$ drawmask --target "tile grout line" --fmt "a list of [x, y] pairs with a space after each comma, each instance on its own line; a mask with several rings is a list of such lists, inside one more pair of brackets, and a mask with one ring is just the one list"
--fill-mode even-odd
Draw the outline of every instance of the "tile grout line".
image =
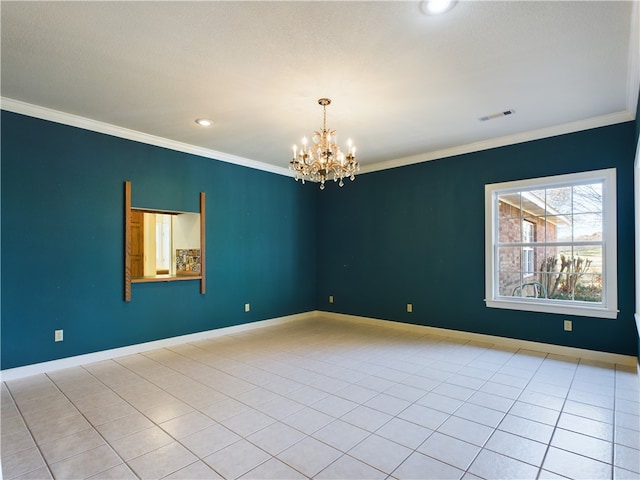
[[[169, 432], [164, 429], [157, 423], [152, 419], [147, 416], [143, 411], [133, 405], [125, 398], [111, 387], [103, 382], [100, 378], [95, 376], [92, 372], [85, 369], [92, 376], [120, 398], [128, 405], [132, 407], [135, 411], [139, 413], [153, 423], [153, 425], [160, 429], [173, 440], [195, 456], [198, 460], [187, 465], [188, 466], [203, 460], [185, 445], [177, 438], [175, 437]], [[175, 396], [150, 380], [144, 377], [137, 372], [131, 369], [127, 366], [120, 363], [114, 359], [109, 361], [111, 361], [115, 363], [121, 367], [129, 371], [144, 381], [152, 384], [167, 394], [171, 396], [177, 400], [183, 402], [179, 398]], [[129, 462], [142, 456], [157, 450], [164, 447], [162, 446], [147, 452], [146, 452], [129, 460], [130, 461], [124, 460], [118, 453], [118, 455], [123, 461], [123, 462], [132, 473], [138, 478], [140, 478], [130, 465]], [[120, 438], [126, 438], [140, 432], [133, 432]], [[149, 360], [159, 364], [161, 363], [149, 358]], [[174, 471], [164, 476], [167, 476], [177, 472]], [[97, 431], [97, 427], [92, 427]], [[106, 440], [111, 447], [111, 443]], [[214, 468], [213, 470], [219, 474]], [[179, 415], [177, 418], [183, 415]], [[99, 431], [98, 433], [102, 436]], [[196, 411], [200, 410], [194, 409]], [[177, 370], [171, 369], [175, 371]]]
[[[11, 389], [8, 384], [5, 383], [8, 392], [17, 410], [20, 415], [20, 418], [26, 429], [37, 450], [40, 457], [52, 478], [55, 478], [50, 468], [48, 463], [44, 457], [39, 445], [35, 438], [31, 429], [27, 423]], [[32, 470], [19, 475], [18, 476], [28, 474], [36, 470]], [[2, 472], [0, 472], [0, 479], [2, 476]]]
[[[248, 383], [252, 384], [256, 388], [264, 388], [260, 385], [258, 385], [244, 379], [234, 374], [229, 374], [229, 373], [211, 366], [201, 361], [197, 360], [196, 360], [181, 353], [165, 347], [164, 349], [168, 350], [174, 354], [186, 359], [207, 367], [212, 368], [222, 373], [247, 382]], [[280, 461], [296, 471], [298, 471], [295, 467], [286, 463], [275, 455], [270, 454], [272, 453], [267, 452], [260, 447], [261, 446], [256, 445], [252, 442], [246, 437], [242, 435], [237, 432], [233, 432], [236, 434], [241, 438], [241, 440], [245, 440], [266, 453], [272, 458], [276, 458], [275, 459]], [[150, 360], [174, 371], [180, 374], [187, 376], [186, 374], [177, 370], [166, 363], [161, 362], [149, 357], [143, 353], [142, 354], [142, 355]], [[238, 398], [231, 397], [227, 395], [222, 392], [219, 393], [223, 393], [226, 396], [240, 403], [241, 403], [251, 409], [259, 411], [272, 418], [277, 422], [281, 421], [280, 420], [259, 410], [258, 410], [254, 407], [237, 399]], [[217, 424], [226, 429], [232, 431], [234, 430], [231, 430], [222, 423], [215, 419], [213, 419], [207, 415], [203, 413], [198, 409], [190, 405], [193, 408], [200, 413], [201, 413], [209, 418]], [[188, 376], [188, 377], [201, 385], [202, 385], [208, 388], [212, 388], [217, 391], [219, 391], [209, 385], [202, 382], [201, 381], [190, 376]], [[167, 392], [164, 388], [157, 385], [150, 380], [147, 380], [145, 377], [145, 380], [150, 382], [152, 383], [162, 390], [171, 395], [178, 400], [182, 402], [182, 400], [177, 397], [176, 397], [169, 392]], [[180, 442], [180, 440], [176, 439], [175, 440], [183, 446], [193, 454], [200, 460], [198, 461], [205, 461], [197, 455], [187, 447]], [[294, 427], [290, 427], [302, 433], [308, 437], [311, 437], [311, 435], [306, 433], [299, 430]], [[265, 462], [263, 462], [259, 465], [254, 466], [252, 470], [267, 462], [269, 460], [265, 460]], [[258, 433], [258, 432], [263, 430], [269, 426], [265, 426], [264, 428], [258, 430], [258, 431], [251, 433]], [[193, 345], [193, 346], [202, 350], [199, 346], [189, 343], [189, 345]], [[223, 476], [212, 467], [209, 464], [209, 467], [213, 469], [217, 473]], [[229, 418], [232, 418], [241, 414], [236, 414]], [[232, 445], [239, 442], [240, 440], [236, 441]], [[311, 408], [311, 406], [306, 406], [305, 404], [305, 407]], [[286, 379], [286, 377], [282, 377], [280, 378]], [[273, 392], [280, 396], [283, 396], [278, 394], [275, 392]], [[240, 363], [247, 364], [243, 362], [242, 362], [238, 362]], [[133, 371], [133, 373], [138, 373], [134, 371]], [[214, 402], [212, 405], [216, 403], [218, 402]], [[159, 428], [163, 428], [161, 427], [158, 425]], [[224, 448], [222, 449], [226, 448], [228, 447], [222, 447]], [[250, 472], [244, 472], [246, 473], [244, 474], [248, 473]], [[265, 371], [267, 370], [262, 370]], [[272, 372], [267, 372], [270, 373]]]
[[[583, 360], [582, 358], [578, 358], [578, 361], [574, 370], [571, 380], [567, 389], [567, 393], [564, 398], [562, 406], [557, 419], [553, 427], [553, 431], [546, 448], [542, 464], [543, 466], [545, 461], [550, 449], [552, 446], [552, 442], [555, 437], [558, 427], [559, 422], [568, 400], [569, 394], [570, 394], [581, 364]], [[569, 453], [575, 453], [574, 451]], [[560, 475], [560, 473], [554, 472]], [[540, 474], [542, 471], [541, 467]], [[613, 478], [611, 474], [611, 478]]]
[[[418, 399], [414, 400], [413, 402], [408, 405], [402, 410], [396, 414], [384, 424], [377, 428], [375, 432], [369, 432], [371, 433], [357, 444], [353, 446], [350, 450], [343, 454], [355, 458], [348, 453], [373, 435], [385, 425], [392, 421], [394, 419], [398, 419], [406, 421], [415, 425], [422, 426], [425, 428], [429, 428], [416, 423], [409, 420], [405, 420], [397, 416], [409, 408], [414, 405], [423, 406], [423, 405], [416, 403], [430, 393], [432, 393], [434, 389], [444, 384], [455, 386], [460, 386], [453, 383], [449, 383], [446, 381], [455, 375], [465, 375], [459, 372], [465, 367], [468, 366], [470, 362], [465, 363], [467, 364], [461, 365], [460, 369], [453, 372], [446, 371], [451, 374], [445, 379], [441, 381], [438, 385], [434, 386]], [[397, 465], [394, 471], [398, 469], [409, 457], [415, 453], [428, 456], [428, 457], [446, 465], [448, 465], [463, 472], [463, 475], [467, 473], [471, 465], [475, 459], [477, 457], [484, 447], [480, 445], [480, 449], [474, 457], [474, 459], [469, 462], [469, 466], [464, 470], [463, 470], [456, 466], [448, 463], [440, 459], [435, 458], [427, 454], [423, 454], [418, 451], [419, 447], [427, 441], [433, 434], [438, 432], [438, 428], [444, 424], [448, 419], [455, 415], [455, 412], [459, 410], [463, 406], [467, 403], [468, 399], [467, 399], [458, 406], [454, 411], [450, 412], [442, 412], [441, 410], [435, 409], [434, 410], [445, 413], [449, 416], [439, 424], [416, 448], [410, 449], [411, 451], [407, 456], [401, 463]], [[480, 386], [480, 387], [474, 389], [477, 393], [479, 388], [480, 388], [488, 382], [491, 377], [488, 379], [484, 380]], [[362, 462], [367, 465], [378, 470], [378, 468], [365, 462]], [[398, 443], [393, 440], [388, 440], [406, 448], [407, 447]], [[451, 437], [450, 435], [443, 433], [440, 434], [459, 440], [455, 437]], [[470, 342], [466, 342], [462, 344], [461, 343], [460, 348], [466, 345]], [[393, 474], [393, 472], [390, 473], [382, 472], [391, 477]], [[513, 358], [516, 352], [513, 352], [509, 358]], [[395, 383], [396, 385], [400, 384], [405, 385], [400, 381]], [[504, 366], [508, 360], [503, 362], [501, 366]], [[440, 394], [449, 398], [452, 398], [445, 394]], [[435, 360], [436, 363], [443, 360]], [[385, 392], [389, 389], [387, 389], [380, 393], [380, 394]], [[473, 358], [477, 360], [477, 356]], [[498, 372], [496, 371], [492, 376]], [[462, 418], [461, 416], [456, 418]], [[494, 432], [496, 430], [494, 427]]]
[[[58, 385], [53, 378], [51, 378], [47, 372], [45, 375], [49, 380], [73, 406], [76, 410], [100, 437], [109, 448], [135, 476], [139, 478], [128, 464], [114, 448], [111, 444], [93, 424], [77, 406], [73, 401]], [[108, 389], [119, 396], [119, 394], [114, 391], [91, 373], [83, 367], [81, 367], [83, 371], [85, 371]], [[105, 472], [114, 466], [100, 472], [96, 472], [91, 476]], [[81, 452], [68, 458], [72, 458], [74, 456], [80, 455], [85, 452]], [[65, 458], [59, 461], [67, 460]], [[46, 466], [49, 466], [48, 461]], [[55, 480], [55, 476], [52, 476]]]
[[[155, 425], [168, 435], [192, 454], [198, 459], [195, 463], [201, 461], [209, 466], [215, 472], [224, 478], [224, 476], [213, 467], [206, 463], [203, 458], [202, 458], [188, 447], [181, 442], [178, 438], [174, 437], [171, 433], [168, 432], [157, 423], [146, 415], [140, 410], [132, 405], [131, 406], [151, 421]], [[213, 421], [217, 425], [221, 426], [221, 427], [231, 431], [239, 436], [241, 440], [245, 440], [266, 453], [272, 458], [282, 461], [275, 456], [261, 448], [260, 446], [256, 445], [252, 442], [246, 437], [238, 433], [231, 430], [222, 423], [217, 420], [210, 417], [197, 408], [192, 405], [187, 404], [197, 412], [200, 413]], [[217, 391], [216, 389], [204, 383], [199, 380], [184, 373], [174, 368], [168, 364], [159, 361], [149, 357], [143, 353], [139, 355], [141, 355], [149, 360], [173, 371], [177, 373], [185, 376], [199, 384]], [[164, 388], [156, 384], [151, 380], [144, 377], [134, 370], [132, 370], [127, 366], [117, 362], [121, 367], [125, 368], [141, 378], [145, 381], [149, 382], [177, 400], [183, 403], [187, 403], [170, 392], [169, 392]], [[243, 378], [232, 375], [228, 373], [211, 366], [203, 362], [198, 361], [191, 358], [178, 352], [176, 352], [166, 347], [157, 350], [167, 350], [174, 354], [186, 359], [214, 369], [238, 379], [245, 381]], [[257, 410], [252, 406], [241, 401], [235, 398], [229, 396], [223, 393], [226, 396], [252, 409]], [[269, 460], [265, 460], [265, 462], [260, 463], [262, 464], [254, 466], [252, 469], [256, 468], [264, 463], [265, 463]], [[197, 433], [207, 428], [206, 426], [204, 429], [201, 429], [187, 436]], [[279, 420], [265, 413], [264, 414], [277, 421]], [[265, 426], [264, 428], [260, 429], [254, 433], [261, 431], [269, 426]], [[255, 384], [251, 384], [258, 388], [263, 388], [260, 386]], [[183, 414], [174, 418], [178, 418], [187, 414]], [[239, 442], [240, 440], [236, 441], [231, 444], [232, 445]], [[241, 414], [237, 414], [229, 418], [232, 418]], [[125, 402], [129, 403], [126, 399], [122, 398]], [[228, 447], [228, 446], [218, 450], [219, 451]], [[218, 402], [214, 402], [210, 405], [213, 405]], [[295, 469], [293, 466], [289, 465], [290, 467]], [[215, 451], [211, 454], [216, 453]], [[248, 471], [244, 474], [249, 473]], [[191, 343], [188, 344], [191, 345]]]
[[[547, 353], [534, 371], [529, 377], [524, 387], [520, 388], [520, 392], [517, 397], [513, 399], [513, 402], [509, 408], [504, 414], [500, 422], [497, 426], [493, 428], [493, 432], [487, 439], [474, 458], [470, 463], [465, 473], [469, 473], [475, 475], [471, 472], [469, 470], [482, 451], [486, 448], [486, 445], [493, 436], [496, 431], [502, 431], [498, 429], [500, 425], [504, 419], [511, 411], [518, 400], [522, 395], [540, 369], [544, 363], [544, 361], [548, 359], [549, 354]], [[539, 477], [542, 470], [542, 466], [544, 463], [544, 458], [546, 455], [546, 451], [543, 457], [538, 468], [534, 465], [538, 470], [536, 478]], [[493, 450], [487, 449], [487, 450], [521, 462], [530, 465], [532, 465], [528, 463], [516, 458], [505, 455], [499, 452], [494, 452]], [[503, 363], [502, 368], [508, 363], [508, 361], [516, 356], [519, 351], [528, 351], [524, 349], [518, 349], [507, 361]], [[490, 377], [485, 383], [485, 384], [499, 372], [499, 370]], [[526, 436], [521, 438], [527, 438]], [[560, 412], [558, 416], [560, 416]], [[518, 417], [518, 415], [514, 415]]]
[[[509, 355], [505, 360], [501, 357], [496, 357], [496, 360], [500, 359], [500, 362], [495, 362], [495, 370], [492, 368], [486, 372], [491, 374], [488, 378], [476, 377], [469, 375], [465, 375], [465, 369], [473, 368], [473, 363], [479, 360], [481, 355], [486, 351], [491, 350], [491, 348], [484, 347], [482, 353], [476, 354], [471, 360], [467, 359], [465, 364], [461, 366], [454, 362], [456, 366], [461, 367], [454, 371], [443, 369], [442, 372], [446, 372], [447, 376], [443, 379], [438, 379], [427, 377], [423, 377], [434, 381], [435, 385], [426, 390], [413, 385], [410, 383], [403, 383], [404, 379], [413, 376], [421, 376], [412, 370], [412, 365], [419, 367], [424, 364], [424, 368], [428, 368], [434, 364], [440, 362], [446, 362], [446, 358], [443, 357], [447, 351], [451, 354], [455, 350], [464, 348], [468, 346], [470, 342], [468, 341], [462, 343], [456, 342], [449, 345], [442, 345], [452, 347], [445, 350], [435, 350], [433, 356], [424, 356], [420, 355], [420, 362], [416, 361], [416, 363], [411, 362], [408, 354], [400, 355], [401, 352], [395, 351], [395, 346], [401, 346], [403, 337], [394, 338], [392, 343], [389, 349], [384, 349], [382, 357], [376, 357], [374, 352], [369, 352], [365, 347], [360, 344], [356, 345], [356, 350], [350, 352], [352, 353], [343, 358], [350, 360], [350, 365], [342, 368], [339, 362], [328, 362], [327, 360], [334, 350], [334, 347], [343, 348], [349, 348], [350, 341], [350, 337], [346, 336], [343, 342], [342, 337], [338, 336], [337, 337], [334, 331], [330, 336], [323, 340], [318, 340], [317, 338], [322, 332], [316, 329], [303, 335], [296, 329], [296, 341], [304, 341], [305, 338], [314, 338], [313, 345], [316, 349], [308, 355], [304, 355], [300, 348], [295, 346], [295, 341], [292, 345], [291, 341], [281, 349], [279, 354], [271, 349], [268, 350], [268, 358], [274, 362], [271, 368], [262, 368], [258, 362], [249, 354], [250, 347], [224, 349], [220, 358], [227, 367], [225, 368], [217, 368], [206, 362], [206, 358], [198, 356], [197, 352], [193, 352], [188, 349], [183, 349], [181, 352], [179, 348], [175, 350], [165, 347], [156, 350], [159, 351], [165, 350], [164, 351], [194, 364], [204, 366], [213, 370], [247, 383], [247, 384], [252, 386], [247, 392], [260, 389], [278, 396], [273, 398], [273, 400], [280, 398], [288, 399], [314, 411], [322, 413], [331, 417], [331, 419], [328, 425], [336, 421], [347, 421], [342, 419], [348, 412], [340, 414], [340, 416], [336, 416], [340, 410], [331, 410], [335, 413], [328, 413], [313, 406], [319, 403], [323, 399], [317, 399], [309, 404], [290, 399], [288, 395], [292, 392], [282, 393], [285, 390], [279, 389], [273, 389], [266, 387], [274, 382], [287, 381], [294, 382], [300, 386], [291, 391], [298, 390], [304, 388], [315, 388], [313, 383], [302, 383], [301, 379], [292, 380], [288, 375], [289, 369], [279, 370], [277, 363], [283, 363], [283, 366], [288, 366], [290, 362], [295, 362], [296, 361], [295, 357], [306, 360], [304, 362], [309, 362], [300, 367], [301, 371], [309, 372], [315, 375], [324, 375], [328, 378], [342, 382], [346, 385], [339, 387], [335, 387], [336, 384], [328, 383], [319, 389], [326, 396], [322, 398], [332, 397], [350, 402], [354, 402], [354, 406], [352, 410], [359, 407], [363, 407], [370, 408], [376, 412], [380, 412], [390, 417], [381, 425], [377, 427], [372, 431], [366, 428], [367, 435], [357, 443], [346, 450], [329, 445], [322, 440], [313, 436], [318, 431], [322, 429], [327, 425], [322, 426], [311, 434], [308, 434], [294, 427], [283, 422], [283, 420], [296, 413], [295, 412], [288, 414], [283, 417], [279, 416], [273, 416], [271, 411], [268, 413], [260, 408], [264, 402], [258, 403], [259, 407], [252, 406], [257, 402], [246, 403], [238, 399], [236, 394], [227, 394], [223, 392], [219, 392], [212, 384], [206, 384], [201, 380], [205, 378], [196, 370], [195, 371], [196, 377], [189, 373], [189, 364], [185, 368], [177, 369], [183, 366], [181, 365], [179, 359], [177, 364], [172, 361], [174, 357], [166, 356], [158, 359], [145, 355], [144, 353], [131, 355], [132, 360], [136, 361], [134, 357], [144, 358], [147, 361], [152, 362], [152, 366], [155, 365], [166, 369], [207, 388], [220, 393], [226, 398], [230, 398], [240, 403], [254, 411], [258, 412], [274, 420], [275, 423], [281, 423], [288, 426], [294, 430], [302, 433], [304, 436], [299, 442], [306, 438], [311, 438], [319, 442], [332, 448], [336, 448], [341, 454], [337, 458], [327, 465], [322, 468], [321, 472], [337, 462], [344, 457], [355, 458], [357, 461], [369, 466], [377, 471], [381, 471], [380, 469], [363, 460], [358, 459], [350, 454], [356, 447], [374, 435], [380, 436], [377, 432], [390, 422], [396, 419], [400, 419], [399, 414], [400, 415], [405, 411], [412, 406], [417, 405], [428, 407], [428, 405], [424, 405], [417, 403], [431, 393], [437, 388], [443, 385], [450, 385], [453, 387], [463, 387], [463, 385], [459, 385], [456, 383], [448, 383], [455, 375], [472, 378], [476, 378], [481, 381], [477, 387], [472, 388], [473, 392], [450, 413], [447, 411], [441, 413], [446, 413], [447, 417], [434, 429], [429, 433], [427, 437], [422, 438], [421, 442], [415, 447], [409, 447], [397, 441], [397, 438], [388, 437], [382, 437], [389, 441], [408, 449], [410, 451], [405, 458], [395, 467], [394, 471], [400, 467], [409, 457], [415, 453], [423, 453], [417, 451], [423, 443], [434, 434], [442, 424], [452, 417], [468, 420], [463, 417], [457, 417], [456, 414], [463, 406], [467, 405], [494, 410], [492, 407], [481, 403], [473, 403], [470, 399], [473, 395], [480, 392], [480, 389], [492, 381], [499, 373], [507, 377], [514, 377], [514, 381], [519, 378], [527, 378], [526, 382], [523, 386], [517, 385], [518, 390], [516, 397], [504, 396], [504, 398], [508, 399], [512, 402], [507, 411], [497, 410], [502, 416], [500, 420], [495, 427], [488, 425], [492, 430], [490, 434], [478, 451], [474, 457], [469, 463], [463, 474], [471, 473], [469, 470], [480, 453], [485, 449], [492, 452], [494, 450], [489, 450], [486, 446], [487, 443], [491, 438], [499, 429], [500, 425], [504, 419], [513, 409], [516, 402], [520, 401], [527, 387], [531, 385], [537, 375], [545, 365], [544, 361], [549, 359], [549, 354], [544, 355], [544, 357], [537, 357], [542, 359], [541, 360], [535, 370], [529, 370], [523, 369], [523, 373], [527, 373], [526, 377], [522, 377], [512, 372], [519, 367], [516, 365], [511, 368], [515, 369], [511, 372], [502, 372], [502, 370], [509, 366], [508, 363], [517, 356], [520, 351], [525, 355], [527, 350], [522, 348], [515, 351], [516, 352], [508, 351]], [[110, 362], [113, 366], [117, 366], [133, 374], [136, 378], [148, 383], [166, 394], [170, 398], [188, 406], [192, 411], [200, 413], [213, 421], [213, 424], [221, 426], [223, 428], [228, 428], [226, 425], [211, 417], [202, 412], [201, 407], [197, 407], [193, 404], [178, 397], [166, 389], [155, 382], [160, 380], [156, 372], [155, 377], [146, 378], [146, 373], [151, 374], [153, 370], [146, 370], [146, 363], [129, 363], [125, 362], [121, 363], [115, 359]], [[112, 392], [127, 405], [134, 409], [134, 411], [151, 421], [152, 425], [157, 427], [170, 438], [180, 445], [193, 455], [199, 460], [196, 461], [186, 466], [194, 465], [197, 461], [202, 461], [199, 455], [197, 455], [183, 444], [180, 440], [167, 431], [147, 415], [141, 408], [135, 407], [119, 393], [103, 381], [98, 370], [94, 372], [83, 367], [83, 370], [87, 372], [91, 377], [96, 379], [100, 384], [106, 387], [108, 391]], [[551, 443], [559, 424], [560, 418], [568, 402], [572, 387], [578, 376], [582, 359], [578, 359], [578, 364], [573, 363], [573, 371], [569, 385], [567, 389], [567, 393], [563, 397], [562, 405], [553, 426], [549, 425], [553, 429], [548, 442], [546, 442], [546, 447], [538, 470], [537, 479], [542, 475], [542, 467], [549, 451], [551, 447]], [[380, 395], [388, 395], [394, 398], [407, 402], [403, 409], [398, 412], [391, 414], [387, 411], [366, 405], [368, 401]], [[363, 401], [359, 400], [353, 400], [348, 396], [339, 395], [341, 391], [352, 386], [358, 386], [361, 388], [369, 390], [375, 394], [372, 398]], [[410, 400], [408, 396], [404, 397], [393, 394], [385, 393], [395, 386], [402, 386], [408, 388], [414, 388], [422, 391], [422, 394], [417, 398]], [[371, 388], [368, 386], [360, 385], [360, 382], [368, 377], [375, 378], [387, 382], [391, 382], [391, 385], [384, 386], [384, 383], [378, 383], [380, 388]], [[617, 376], [614, 381], [614, 426], [614, 437], [610, 443], [613, 451], [612, 456], [613, 459], [611, 463], [612, 469], [616, 469], [613, 463], [615, 452], [615, 418], [616, 413], [615, 408], [617, 400], [617, 396], [615, 394], [615, 389], [618, 381]], [[50, 474], [52, 473], [48, 464], [44, 458], [34, 437], [27, 425], [20, 409], [18, 409], [22, 421], [29, 432], [33, 441], [37, 448], [40, 456], [49, 470]], [[268, 459], [251, 468], [245, 475], [254, 469], [259, 467], [271, 459], [276, 459], [282, 462], [297, 471], [293, 466], [276, 456], [278, 455], [266, 452]], [[260, 446], [255, 444], [249, 440], [249, 437], [254, 434], [262, 431], [270, 426], [265, 426], [254, 432], [246, 435], [242, 434], [239, 434], [239, 438], [250, 443], [260, 450], [264, 451]], [[260, 381], [260, 373], [258, 372], [252, 373], [250, 369], [255, 369], [266, 374], [278, 377], [278, 379], [274, 379], [266, 383]], [[187, 345], [202, 352], [207, 352], [207, 350], [200, 345], [205, 345], [204, 343], [198, 344], [187, 342]], [[507, 387], [516, 387], [516, 383], [509, 383], [508, 378], [504, 378], [505, 384], [494, 380], [493, 383]], [[89, 422], [94, 431], [96, 431], [105, 442], [114, 451], [113, 447], [91, 422]], [[402, 376], [402, 379], [396, 380], [392, 380], [390, 376], [392, 369]], [[378, 367], [389, 369], [389, 373], [379, 376], [376, 373]], [[257, 337], [238, 336], [237, 340], [240, 342], [247, 340], [253, 341]], [[79, 410], [75, 403], [68, 397], [66, 393], [61, 392], [63, 396], [73, 405], [76, 410]], [[452, 467], [459, 468], [435, 457], [431, 457], [427, 452], [427, 456]], [[54, 384], [57, 390], [61, 391], [60, 388], [56, 382], [45, 373], [47, 379]], [[9, 389], [7, 384], [8, 393], [11, 395], [11, 398], [17, 409], [18, 406], [12, 393]], [[453, 396], [449, 396], [449, 393], [456, 393], [453, 389], [451, 392], [443, 394], [442, 393], [438, 394], [448, 398], [457, 398]], [[127, 462], [116, 452], [115, 453], [131, 471], [131, 468]], [[235, 364], [236, 362], [240, 366], [247, 367], [247, 371], [241, 368], [236, 369]], [[340, 370], [335, 370], [335, 374], [327, 373], [327, 370], [335, 369], [337, 368]], [[351, 393], [356, 394], [355, 398], [363, 398], [356, 391]], [[423, 426], [410, 420], [401, 419], [416, 425]], [[440, 433], [443, 435], [450, 436], [456, 440], [465, 441], [444, 433]], [[484, 426], [483, 423], [476, 422], [472, 419], [467, 421], [478, 423], [478, 425]], [[393, 473], [389, 474], [385, 473], [388, 479], [392, 478]], [[182, 413], [173, 418], [179, 418], [187, 414]], [[527, 401], [523, 403], [535, 405], [531, 402], [532, 398]], [[210, 344], [212, 348], [217, 347], [216, 342]], [[87, 398], [93, 394], [80, 396], [80, 398]], [[123, 438], [133, 435], [138, 432], [136, 432], [125, 435]], [[222, 400], [217, 400], [209, 405], [214, 405]], [[420, 339], [428, 339], [432, 336], [420, 337]], [[404, 362], [407, 364], [405, 369], [401, 368]], [[363, 428], [349, 422], [348, 421], [349, 425], [354, 425], [358, 428]], [[372, 373], [368, 372], [366, 367], [375, 372]], [[79, 412], [83, 417], [87, 420], [83, 412]], [[285, 450], [296, 444], [297, 442], [285, 448]], [[507, 458], [515, 458], [508, 455], [503, 455]], [[352, 368], [352, 365], [358, 366], [362, 368]], [[505, 390], [502, 393], [506, 394], [510, 392]], [[194, 354], [194, 357], [190, 356], [190, 352]], [[503, 396], [494, 393], [491, 395]], [[281, 335], [282, 330], [279, 331], [278, 335]], [[384, 407], [384, 405], [380, 404], [380, 408]], [[516, 416], [520, 419], [525, 417]], [[386, 364], [392, 365], [388, 368]], [[196, 433], [202, 431], [200, 428]], [[521, 462], [526, 463], [521, 460], [515, 459]], [[233, 344], [226, 344], [231, 347]], [[105, 369], [105, 374], [109, 373]], [[381, 369], [379, 373], [384, 373]], [[137, 398], [132, 398], [132, 402]], [[268, 340], [275, 338], [269, 337]], [[438, 408], [434, 409], [441, 412]], [[339, 343], [333, 343], [337, 340]], [[126, 382], [122, 385], [128, 385]], [[70, 392], [74, 389], [68, 389]], [[539, 393], [542, 395], [545, 393], [541, 392]], [[497, 452], [497, 454], [502, 455], [501, 453]], [[135, 472], [131, 473], [136, 476]], [[364, 378], [360, 377], [364, 374]], [[306, 399], [310, 399], [308, 395]], [[190, 433], [188, 437], [194, 433]], [[187, 467], [179, 467], [181, 469]], [[166, 475], [170, 475], [173, 473], [169, 473]], [[286, 372], [283, 375], [282, 371]], [[411, 351], [413, 355], [414, 350]], [[307, 478], [309, 476], [303, 475]], [[359, 331], [354, 333], [360, 333]], [[106, 381], [108, 379], [104, 377]], [[376, 385], [374, 383], [370, 385]], [[491, 392], [485, 392], [488, 394]], [[168, 397], [167, 401], [170, 401]], [[260, 345], [264, 343], [263, 341]], [[227, 366], [227, 361], [229, 362]], [[249, 400], [248, 398], [244, 400]], [[584, 417], [588, 418], [592, 417]]]
[[[571, 379], [567, 388], [567, 392], [563, 399], [562, 405], [558, 414], [558, 416], [553, 426], [553, 430], [551, 435], [546, 445], [545, 452], [542, 459], [537, 478], [539, 478], [542, 473], [544, 465], [552, 443], [558, 425], [566, 404], [572, 386], [579, 368], [580, 362], [581, 359], [579, 357], [578, 362], [573, 370], [573, 373]], [[562, 474], [556, 473], [560, 476]]]
[[[83, 366], [80, 367], [89, 375], [137, 412], [146, 418], [163, 431], [167, 435], [185, 448], [197, 458], [201, 461], [200, 457], [186, 447], [176, 438], [151, 419], [141, 410], [133, 405], [117, 391], [111, 386], [106, 383], [92, 372]], [[130, 465], [129, 461], [151, 452], [147, 452], [131, 459], [128, 461], [123, 458], [114, 448], [111, 441], [107, 440], [94, 424], [88, 419], [82, 411], [80, 411], [73, 401], [58, 386], [54, 379], [49, 378], [50, 381], [56, 385], [56, 386], [69, 401], [83, 418], [90, 424], [92, 429], [99, 435], [115, 454], [119, 457], [122, 462], [135, 477], [140, 478]], [[114, 359], [109, 359], [108, 362], [116, 364], [120, 367], [125, 369], [138, 377], [143, 381], [151, 383], [169, 395], [173, 396], [170, 392], [167, 392], [163, 389], [138, 373], [132, 370], [125, 365], [121, 364]], [[134, 435], [140, 432], [133, 432], [115, 440], [116, 441]], [[163, 447], [159, 447], [151, 451], [155, 451]], [[109, 423], [119, 419], [115, 419], [106, 423]], [[172, 472], [166, 475], [170, 475], [176, 472]], [[95, 474], [103, 473], [102, 471]], [[174, 396], [177, 400], [179, 400], [178, 398]]]

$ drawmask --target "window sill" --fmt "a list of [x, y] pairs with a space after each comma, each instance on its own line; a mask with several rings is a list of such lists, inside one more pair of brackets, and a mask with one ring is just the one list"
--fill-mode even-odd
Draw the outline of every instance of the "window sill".
[[201, 274], [183, 274], [173, 275], [164, 274], [160, 275], [140, 277], [131, 277], [131, 283], [138, 283], [161, 282], [181, 281], [188, 280], [200, 280], [203, 278]]
[[495, 308], [546, 313], [591, 317], [612, 319], [616, 319], [618, 314], [618, 309], [610, 309], [600, 306], [590, 306], [585, 304], [563, 305], [554, 302], [528, 301], [521, 299], [494, 299], [492, 300], [485, 300], [486, 306], [490, 308]]

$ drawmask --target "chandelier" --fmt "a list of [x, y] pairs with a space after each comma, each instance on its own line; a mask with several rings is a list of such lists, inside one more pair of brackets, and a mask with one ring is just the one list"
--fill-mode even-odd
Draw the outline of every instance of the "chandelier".
[[359, 168], [355, 155], [356, 150], [349, 138], [348, 143], [348, 152], [346, 156], [336, 144], [336, 131], [327, 129], [326, 122], [326, 106], [331, 104], [331, 100], [327, 98], [320, 98], [317, 103], [323, 107], [323, 127], [321, 131], [314, 131], [313, 145], [308, 146], [306, 137], [302, 139], [302, 145], [299, 151], [297, 145], [293, 145], [293, 156], [289, 168], [295, 172], [295, 181], [302, 180], [303, 185], [306, 180], [320, 182], [320, 189], [324, 190], [326, 181], [331, 175], [335, 182], [339, 182], [340, 187], [344, 186], [343, 178], [347, 177], [353, 181]]

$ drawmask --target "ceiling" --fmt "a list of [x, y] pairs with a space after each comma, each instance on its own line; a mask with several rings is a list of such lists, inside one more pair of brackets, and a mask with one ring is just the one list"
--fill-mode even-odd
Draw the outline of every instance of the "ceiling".
[[[322, 110], [316, 100], [322, 96], [333, 99], [327, 110], [327, 126], [337, 130], [340, 144], [345, 148], [347, 137], [353, 138], [364, 172], [485, 148], [635, 119], [638, 91], [638, 7], [634, 2], [562, 1], [460, 1], [450, 12], [436, 17], [422, 14], [419, 1], [295, 2], [266, 1], [134, 2], [4, 2], [0, 2], [1, 28], [1, 108], [85, 125], [130, 136], [203, 155], [284, 173], [291, 156], [291, 146], [322, 126]], [[193, 121], [198, 118], [212, 118], [216, 125], [204, 129]], [[511, 109], [513, 114], [481, 122], [479, 118]]]

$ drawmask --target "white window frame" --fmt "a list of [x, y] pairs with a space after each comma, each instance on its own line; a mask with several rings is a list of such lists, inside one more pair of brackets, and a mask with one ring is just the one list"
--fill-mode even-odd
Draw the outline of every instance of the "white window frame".
[[[486, 307], [604, 318], [617, 318], [617, 223], [616, 168], [608, 169], [485, 185], [485, 300]], [[500, 194], [525, 190], [562, 187], [603, 181], [603, 240], [602, 244], [603, 266], [603, 302], [597, 303], [540, 298], [508, 297], [498, 295], [498, 260], [497, 256], [498, 224], [498, 198]]]

